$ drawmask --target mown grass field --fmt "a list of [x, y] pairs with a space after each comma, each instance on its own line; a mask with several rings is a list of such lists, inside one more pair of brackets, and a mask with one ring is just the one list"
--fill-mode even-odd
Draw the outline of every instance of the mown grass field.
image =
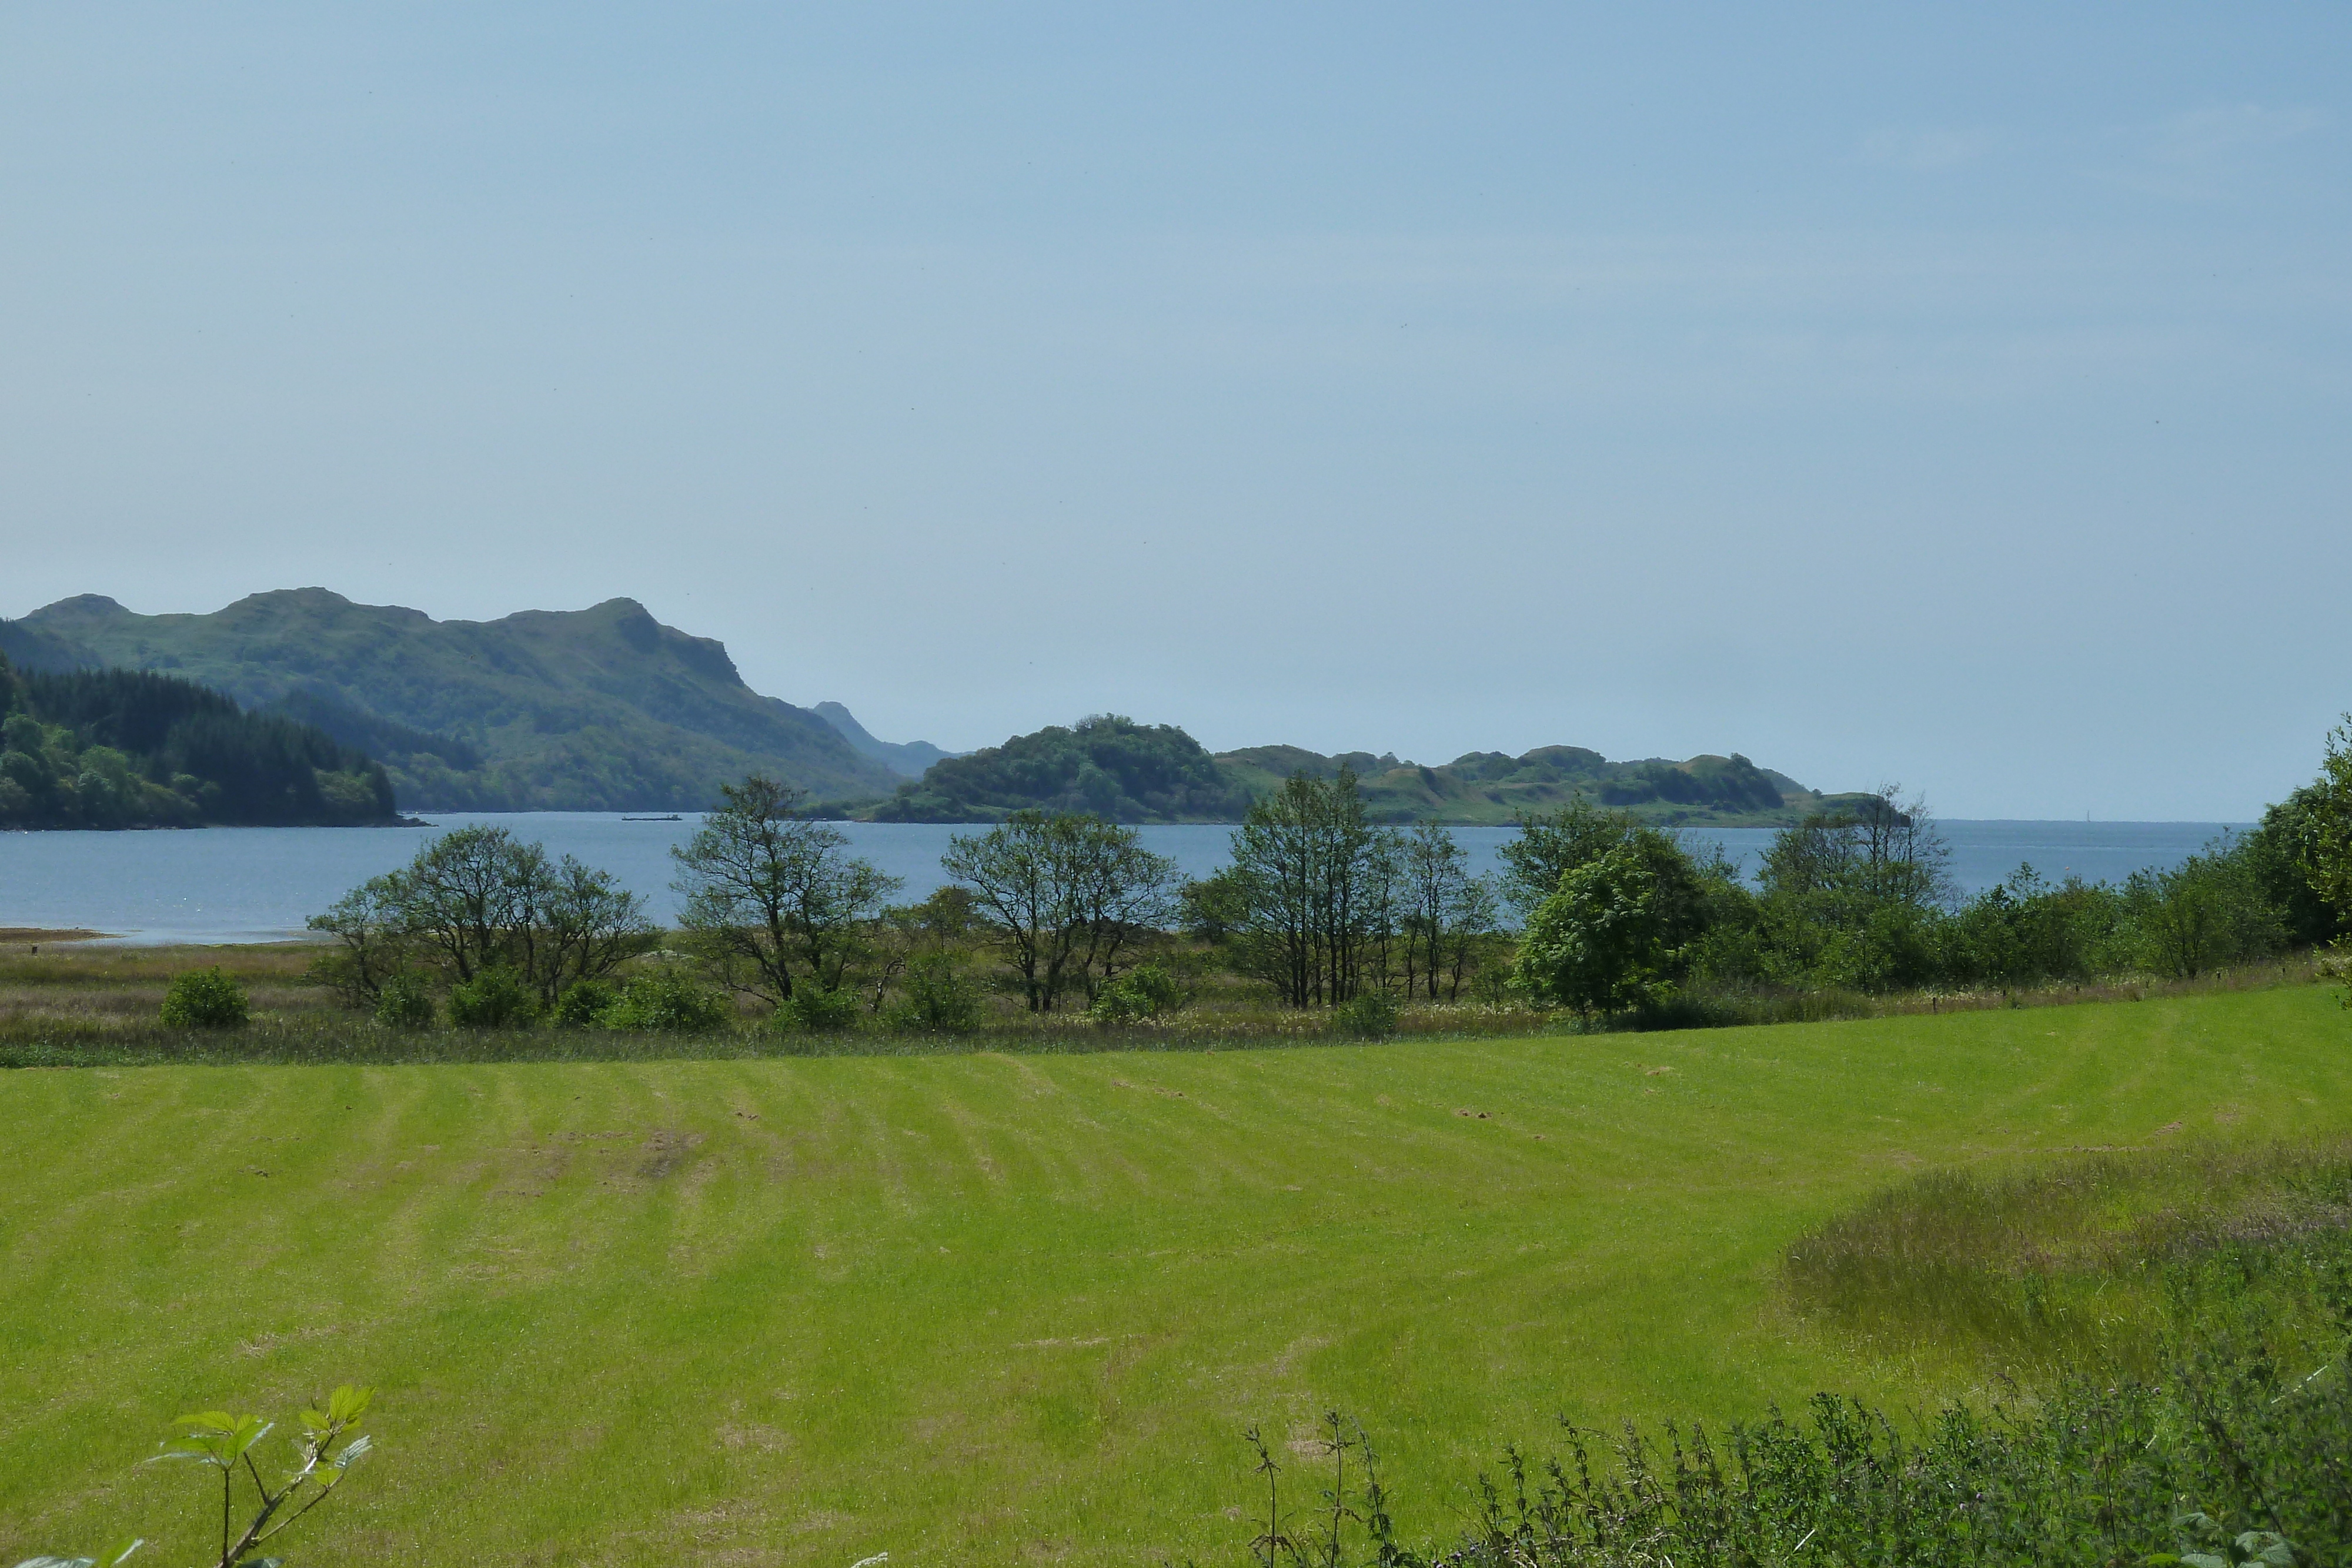
[[377, 1384], [379, 1454], [290, 1545], [297, 1561], [570, 1563], [950, 1563], [1240, 1560], [1251, 1496], [1238, 1430], [1255, 1421], [1302, 1459], [1323, 1409], [1360, 1416], [1382, 1447], [1409, 1535], [1445, 1534], [1470, 1478], [1507, 1438], [1548, 1448], [1553, 1416], [1733, 1418], [1828, 1386], [1906, 1406], [1925, 1401], [1918, 1365], [1875, 1361], [1789, 1312], [1779, 1284], [1781, 1252], [1799, 1234], [1914, 1168], [2074, 1149], [2305, 1134], [2352, 1127], [2352, 1017], [2309, 986], [2126, 1003], [1679, 1033], [1184, 1053], [373, 1067], [185, 1067], [8, 1071], [0, 1087], [0, 1560], [148, 1533], [160, 1563], [196, 1557], [205, 1513], [194, 1471], [139, 1465], [175, 1412], [220, 1406], [279, 1414], [339, 1380]]

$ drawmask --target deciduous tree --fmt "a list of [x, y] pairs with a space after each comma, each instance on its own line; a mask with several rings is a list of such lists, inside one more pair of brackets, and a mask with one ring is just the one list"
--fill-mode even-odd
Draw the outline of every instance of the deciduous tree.
[[1174, 862], [1144, 848], [1136, 831], [1086, 813], [1020, 810], [983, 835], [956, 835], [941, 862], [950, 877], [971, 891], [973, 904], [1019, 977], [1031, 1011], [1052, 1011], [1066, 989], [1083, 988], [1090, 1002], [1099, 980], [1108, 978], [1121, 949], [1137, 930], [1162, 925], [1173, 915]]
[[1563, 873], [1557, 892], [1532, 913], [1522, 937], [1514, 981], [1540, 1002], [1571, 1008], [1583, 1017], [1618, 1012], [1659, 999], [1666, 989], [1668, 975], [1676, 955], [1667, 943], [1667, 925], [1658, 879], [1634, 845], [1621, 843], [1594, 860]]
[[756, 773], [737, 786], [721, 786], [721, 800], [686, 845], [672, 849], [680, 874], [673, 885], [682, 897], [681, 924], [721, 984], [780, 1005], [793, 996], [797, 978], [827, 991], [837, 989], [867, 924], [903, 883], [848, 852], [848, 839], [836, 827], [800, 818], [801, 791]]

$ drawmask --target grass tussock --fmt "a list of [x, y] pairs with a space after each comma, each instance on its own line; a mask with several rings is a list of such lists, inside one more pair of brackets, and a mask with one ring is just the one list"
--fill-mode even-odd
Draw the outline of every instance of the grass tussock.
[[2352, 1136], [2324, 1140], [2251, 1145], [2204, 1145], [2093, 1152], [2007, 1174], [1957, 1167], [1921, 1174], [1839, 1217], [1794, 1243], [1783, 1262], [1789, 1294], [1800, 1312], [1895, 1353], [1946, 1352], [1985, 1362], [2006, 1377], [2041, 1379], [2064, 1369], [2148, 1373], [2158, 1354], [2182, 1265], [2286, 1244], [2308, 1236], [2352, 1234]]
[[1565, 1431], [1565, 1455], [1535, 1464], [1515, 1448], [1475, 1480], [1466, 1529], [1452, 1543], [1423, 1548], [1402, 1537], [1368, 1437], [1333, 1414], [1321, 1449], [1326, 1472], [1293, 1475], [1294, 1497], [1325, 1479], [1320, 1501], [1284, 1510], [1278, 1468], [1255, 1438], [1263, 1525], [1247, 1560], [1387, 1568], [1625, 1568], [1677, 1563], [2035, 1565], [2144, 1568], [2334, 1564], [2352, 1558], [2352, 1137], [2315, 1143], [2085, 1155], [2004, 1177], [1953, 1170], [1919, 1177], [1843, 1214], [1789, 1249], [1786, 1270], [1801, 1298], [1884, 1340], [1927, 1335], [1996, 1346], [2034, 1375], [1989, 1399], [1949, 1400], [1931, 1413], [1898, 1412], [1830, 1395], [1711, 1432], [1705, 1425]]

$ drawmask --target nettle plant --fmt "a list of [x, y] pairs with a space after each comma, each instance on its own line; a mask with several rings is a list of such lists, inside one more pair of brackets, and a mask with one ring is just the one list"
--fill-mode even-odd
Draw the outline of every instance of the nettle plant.
[[[180, 1416], [173, 1425], [182, 1429], [150, 1462], [191, 1461], [220, 1472], [220, 1552], [215, 1568], [282, 1568], [283, 1559], [260, 1554], [260, 1549], [327, 1499], [373, 1444], [359, 1428], [374, 1390], [345, 1385], [336, 1389], [323, 1409], [303, 1410], [293, 1473], [273, 1489], [253, 1453], [276, 1425], [255, 1416], [212, 1411]], [[20, 1568], [115, 1568], [145, 1543], [134, 1538], [99, 1558], [45, 1555], [22, 1562]], [[236, 1524], [240, 1470], [254, 1494], [254, 1511], [240, 1531]]]

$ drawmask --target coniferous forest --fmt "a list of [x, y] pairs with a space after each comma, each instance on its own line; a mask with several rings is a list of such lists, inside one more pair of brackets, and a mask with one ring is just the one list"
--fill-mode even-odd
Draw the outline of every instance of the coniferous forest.
[[190, 681], [157, 674], [126, 671], [18, 672], [0, 654], [0, 827], [112, 829], [215, 825], [277, 826], [360, 825], [389, 822], [396, 817], [393, 788], [383, 768], [360, 750], [340, 744], [318, 727], [284, 716], [247, 713], [234, 700]]

